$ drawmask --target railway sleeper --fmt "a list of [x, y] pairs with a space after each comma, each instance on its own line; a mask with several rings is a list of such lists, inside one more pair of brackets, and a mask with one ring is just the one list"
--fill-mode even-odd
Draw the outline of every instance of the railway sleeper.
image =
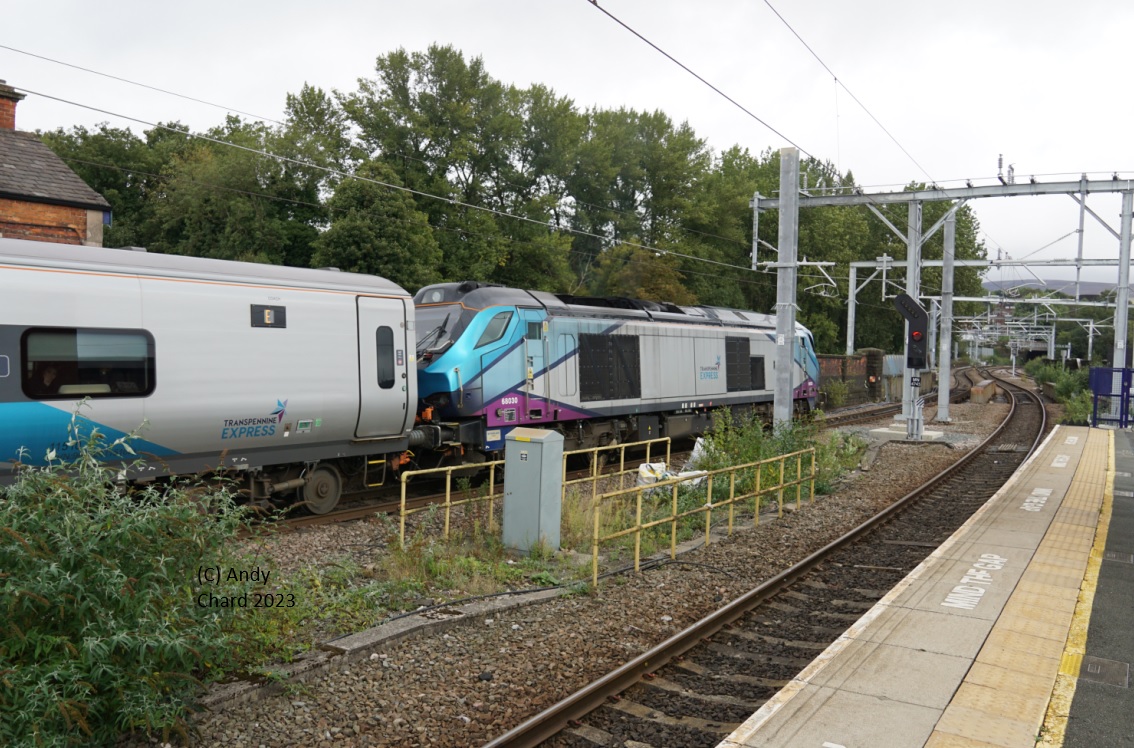
[[[741, 674], [721, 673], [689, 660], [684, 660], [673, 664], [678, 668], [691, 674], [721, 681], [770, 689], [777, 691], [791, 682], [787, 679], [768, 678]], [[843, 633], [841, 628], [836, 635]]]
[[796, 640], [791, 640], [743, 630], [734, 630], [729, 633], [739, 638], [751, 641], [783, 646], [798, 649], [821, 651], [825, 650], [830, 642], [824, 643], [812, 642]]
[[689, 690], [680, 684], [663, 677], [658, 676], [649, 680], [641, 681], [639, 685], [648, 688], [658, 689], [667, 693], [677, 694], [692, 699], [717, 704], [722, 704], [741, 707], [754, 712], [762, 706], [763, 701], [756, 702], [723, 695], [701, 693]]
[[786, 657], [757, 652], [750, 652], [726, 645], [713, 643], [708, 645], [708, 650], [729, 658], [769, 664], [781, 665], [801, 670], [812, 662], [812, 658]]
[[651, 722], [669, 727], [679, 727], [717, 735], [727, 735], [731, 733], [738, 727], [740, 723], [725, 723], [684, 716], [672, 717], [658, 710], [624, 698], [618, 701], [605, 704], [606, 708], [617, 710], [641, 720]]

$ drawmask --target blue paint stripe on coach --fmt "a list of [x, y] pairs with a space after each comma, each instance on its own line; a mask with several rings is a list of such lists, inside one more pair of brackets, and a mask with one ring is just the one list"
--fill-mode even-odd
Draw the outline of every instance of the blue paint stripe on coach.
[[[19, 459], [24, 465], [44, 465], [47, 451], [55, 444], [58, 458], [70, 458], [60, 447], [68, 440], [72, 413], [41, 402], [17, 402], [13, 403], [0, 403], [0, 461], [5, 462]], [[105, 437], [104, 443], [109, 443], [127, 435], [123, 432], [80, 416], [76, 420], [79, 437], [84, 440], [95, 428]], [[139, 455], [169, 456], [176, 455], [176, 451], [141, 438], [129, 440], [130, 447]], [[134, 457], [120, 449], [117, 453], [102, 456], [106, 460], [127, 459]], [[19, 450], [22, 446], [26, 451], [24, 457], [20, 458]]]

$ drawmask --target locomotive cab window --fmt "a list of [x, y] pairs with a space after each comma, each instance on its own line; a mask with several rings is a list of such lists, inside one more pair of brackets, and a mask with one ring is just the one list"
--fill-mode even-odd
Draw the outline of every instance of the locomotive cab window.
[[503, 337], [510, 321], [512, 317], [512, 312], [502, 312], [495, 315], [490, 321], [482, 334], [475, 347], [478, 348], [496, 341]]
[[380, 326], [376, 332], [377, 370], [378, 385], [382, 389], [389, 389], [393, 387], [396, 381], [395, 364], [394, 336], [393, 329], [387, 326]]
[[34, 328], [26, 331], [21, 338], [22, 365], [21, 382], [24, 394], [34, 399], [64, 399], [120, 397], [143, 397], [153, 393], [155, 381], [154, 340], [148, 332], [141, 330], [120, 330], [69, 328]]

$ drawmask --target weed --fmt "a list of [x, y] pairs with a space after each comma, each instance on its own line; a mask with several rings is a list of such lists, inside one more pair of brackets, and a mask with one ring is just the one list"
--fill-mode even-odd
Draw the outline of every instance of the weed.
[[[108, 454], [132, 453], [130, 436], [109, 442], [95, 429], [79, 433], [90, 426], [76, 415], [71, 424], [67, 461], [53, 460], [48, 467], [21, 469], [12, 485], [0, 488], [0, 596], [5, 624], [0, 631], [0, 744], [58, 746], [76, 743], [112, 744], [123, 731], [184, 732], [184, 716], [201, 681], [214, 677], [228, 665], [235, 608], [211, 606], [209, 594], [222, 595], [216, 588], [198, 586], [204, 569], [245, 568], [230, 553], [231, 541], [244, 516], [224, 487], [200, 493], [158, 482], [134, 491], [121, 490], [116, 471], [99, 463]], [[238, 583], [222, 596], [238, 596], [246, 590]]]

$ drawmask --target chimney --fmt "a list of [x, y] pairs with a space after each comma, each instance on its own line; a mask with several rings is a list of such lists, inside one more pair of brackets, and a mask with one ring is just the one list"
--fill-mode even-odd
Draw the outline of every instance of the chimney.
[[6, 80], [0, 79], [0, 129], [15, 130], [15, 112], [18, 102], [26, 98], [25, 94], [19, 93], [12, 87], [6, 84]]

